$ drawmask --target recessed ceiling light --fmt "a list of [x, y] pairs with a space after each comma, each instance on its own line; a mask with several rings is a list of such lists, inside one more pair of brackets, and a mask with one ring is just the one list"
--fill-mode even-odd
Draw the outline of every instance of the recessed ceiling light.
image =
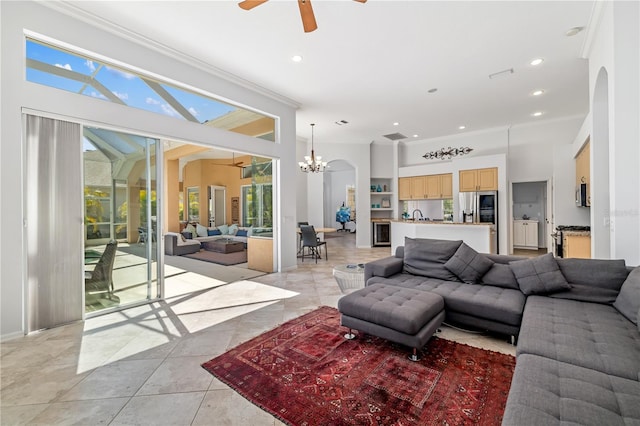
[[418, 134], [414, 134], [413, 137], [416, 138], [419, 136]]
[[530, 63], [530, 65], [535, 66], [539, 65], [544, 62], [544, 59], [540, 58], [535, 58], [537, 59], [533, 59]]
[[581, 32], [582, 31], [584, 27], [574, 27], [566, 31], [565, 35], [568, 37], [574, 36]]
[[290, 59], [294, 62], [301, 62], [303, 59], [303, 57], [299, 55], [295, 55]]
[[536, 90], [532, 92], [531, 93], [532, 96], [539, 96], [543, 94], [544, 92], [545, 91], [541, 89], [537, 89], [539, 90]]
[[393, 124], [394, 126], [398, 126], [399, 124], [399, 122], [394, 122]]
[[429, 93], [434, 93], [438, 91], [438, 89], [436, 88], [431, 88], [433, 89], [429, 89], [428, 92]]
[[467, 128], [465, 127], [467, 126], [461, 125], [457, 128], [460, 130], [463, 130]]
[[538, 117], [544, 114], [543, 113], [543, 112], [538, 111], [531, 114], [533, 115], [531, 116]]

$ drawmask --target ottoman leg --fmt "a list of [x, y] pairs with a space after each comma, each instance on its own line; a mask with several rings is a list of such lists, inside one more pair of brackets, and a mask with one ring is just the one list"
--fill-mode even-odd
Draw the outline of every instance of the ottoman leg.
[[416, 362], [420, 360], [420, 359], [417, 353], [417, 348], [413, 348], [413, 353], [409, 356], [409, 360]]
[[350, 340], [351, 340], [355, 339], [356, 335], [353, 333], [351, 328], [350, 328], [348, 333], [344, 335], [345, 339]]

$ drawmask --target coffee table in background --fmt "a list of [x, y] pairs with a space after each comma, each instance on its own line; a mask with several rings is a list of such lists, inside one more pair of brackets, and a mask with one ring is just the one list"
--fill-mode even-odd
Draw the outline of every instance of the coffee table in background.
[[201, 246], [204, 250], [216, 252], [221, 253], [230, 253], [243, 251], [245, 247], [243, 242], [225, 238], [210, 241], [206, 241], [202, 242]]
[[364, 288], [364, 264], [347, 264], [345, 265], [338, 265], [333, 268], [333, 275], [343, 293], [353, 289]]

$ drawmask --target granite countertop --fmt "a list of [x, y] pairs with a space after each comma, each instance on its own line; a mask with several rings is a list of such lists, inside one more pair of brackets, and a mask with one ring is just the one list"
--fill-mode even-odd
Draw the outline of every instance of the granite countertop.
[[392, 219], [391, 222], [411, 224], [420, 225], [453, 225], [476, 226], [494, 226], [493, 224], [487, 223], [469, 223], [457, 222], [435, 221], [424, 221], [402, 220]]
[[579, 231], [565, 230], [567, 231], [562, 231], [562, 235], [565, 236], [590, 236], [590, 231]]

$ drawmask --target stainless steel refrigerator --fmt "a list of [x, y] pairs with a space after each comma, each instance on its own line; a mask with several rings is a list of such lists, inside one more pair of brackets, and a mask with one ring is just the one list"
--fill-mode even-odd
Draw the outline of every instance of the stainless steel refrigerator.
[[484, 223], [493, 225], [492, 234], [492, 246], [498, 254], [498, 195], [497, 191], [483, 191], [479, 192], [459, 192], [459, 221], [467, 223]]

